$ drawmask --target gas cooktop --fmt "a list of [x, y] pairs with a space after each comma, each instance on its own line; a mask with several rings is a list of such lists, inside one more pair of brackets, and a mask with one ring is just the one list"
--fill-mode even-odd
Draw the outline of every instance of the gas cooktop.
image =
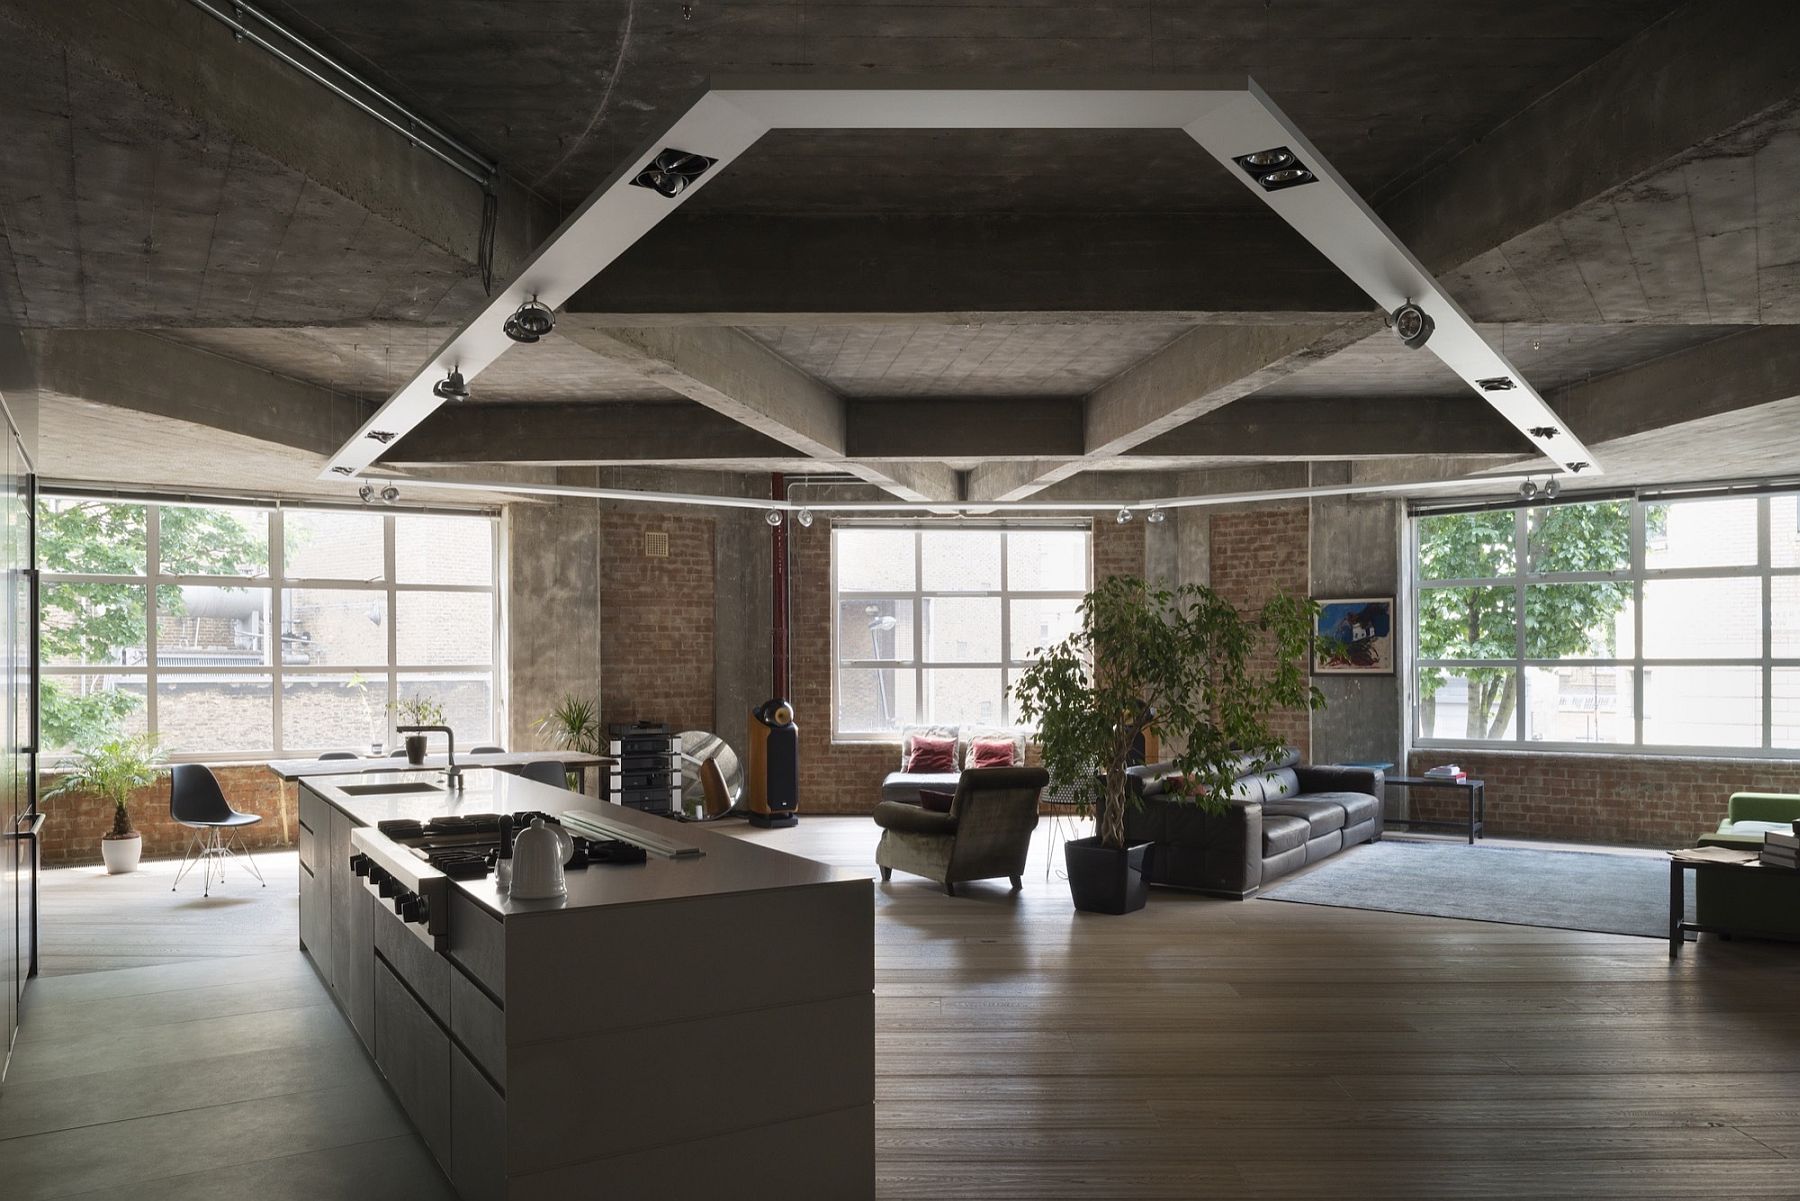
[[[380, 833], [445, 875], [457, 879], [482, 878], [492, 871], [504, 848], [509, 851], [512, 834], [539, 819], [550, 825], [562, 825], [554, 815], [533, 810], [506, 815], [496, 814], [443, 815], [422, 820], [398, 819], [377, 823]], [[621, 840], [593, 840], [572, 834], [573, 851], [565, 869], [579, 869], [594, 864], [642, 864], [648, 859], [644, 848]]]

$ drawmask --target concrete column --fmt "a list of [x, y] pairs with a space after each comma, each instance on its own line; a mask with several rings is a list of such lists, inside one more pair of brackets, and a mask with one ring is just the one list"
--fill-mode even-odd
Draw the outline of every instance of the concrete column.
[[769, 528], [761, 511], [720, 510], [715, 531], [715, 609], [714, 650], [715, 730], [743, 757], [749, 709], [769, 698], [772, 667], [772, 547]]
[[521, 503], [506, 507], [508, 584], [506, 602], [508, 644], [509, 748], [537, 748], [547, 745], [532, 726], [566, 694], [598, 697], [601, 679], [600, 528], [598, 503], [590, 500], [569, 500], [551, 504]]

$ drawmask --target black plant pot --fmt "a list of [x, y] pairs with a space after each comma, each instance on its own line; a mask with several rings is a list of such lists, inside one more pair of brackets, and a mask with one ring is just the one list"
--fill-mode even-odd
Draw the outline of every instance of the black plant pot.
[[404, 744], [408, 763], [415, 766], [422, 765], [425, 757], [427, 738], [423, 735], [407, 735]]
[[1090, 837], [1065, 842], [1065, 857], [1073, 903], [1078, 911], [1114, 914], [1123, 914], [1143, 908], [1148, 897], [1148, 884], [1145, 874], [1146, 859], [1153, 844], [1145, 843], [1118, 850], [1103, 846], [1097, 838]]

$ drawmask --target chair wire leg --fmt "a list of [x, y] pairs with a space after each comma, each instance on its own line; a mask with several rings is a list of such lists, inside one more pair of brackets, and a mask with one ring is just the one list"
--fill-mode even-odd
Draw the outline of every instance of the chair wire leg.
[[184, 855], [176, 877], [171, 887], [172, 892], [177, 890], [180, 882], [193, 867], [199, 864], [201, 856], [190, 859], [196, 847], [200, 840], [198, 831], [190, 831], [190, 838], [184, 848]]
[[[247, 845], [240, 836], [234, 833], [229, 841], [225, 842], [225, 850], [232, 859], [238, 862], [265, 888], [266, 882]], [[221, 884], [223, 881], [223, 870], [221, 866]]]

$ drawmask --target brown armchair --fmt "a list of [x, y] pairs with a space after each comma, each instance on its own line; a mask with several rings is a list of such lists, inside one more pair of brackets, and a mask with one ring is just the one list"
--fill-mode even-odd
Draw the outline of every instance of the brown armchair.
[[1032, 834], [1037, 824], [1039, 798], [1049, 779], [1043, 768], [1010, 767], [963, 770], [949, 812], [939, 813], [902, 801], [883, 801], [875, 807], [874, 820], [884, 831], [875, 855], [883, 881], [890, 880], [894, 868], [940, 882], [952, 897], [959, 882], [1009, 876], [1014, 890], [1019, 888]]

